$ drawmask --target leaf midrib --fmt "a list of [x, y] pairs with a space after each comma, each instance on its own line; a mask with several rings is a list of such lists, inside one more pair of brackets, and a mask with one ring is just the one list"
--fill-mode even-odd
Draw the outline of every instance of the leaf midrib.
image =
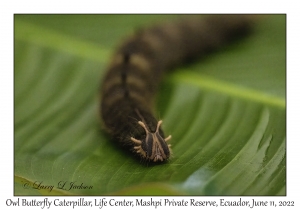
[[[100, 45], [86, 41], [46, 28], [41, 27], [37, 25], [15, 19], [15, 40], [23, 41], [36, 44], [48, 48], [62, 52], [66, 52], [72, 55], [92, 60], [103, 63], [107, 63], [111, 52], [112, 51]], [[214, 91], [246, 100], [273, 106], [283, 109], [285, 109], [286, 105], [285, 99], [260, 91], [226, 82], [181, 68], [181, 70], [172, 73], [168, 80], [173, 83], [184, 83]]]

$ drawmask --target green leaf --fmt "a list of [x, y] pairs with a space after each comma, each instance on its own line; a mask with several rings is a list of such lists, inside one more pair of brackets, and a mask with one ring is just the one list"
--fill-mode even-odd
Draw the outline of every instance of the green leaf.
[[[14, 153], [15, 195], [286, 195], [286, 118], [285, 95], [285, 15], [269, 15], [261, 19], [252, 35], [200, 60], [195, 63], [183, 66], [169, 74], [163, 82], [157, 97], [157, 116], [164, 120], [163, 126], [166, 134], [172, 134], [173, 157], [168, 163], [153, 166], [141, 163], [127, 153], [115, 146], [102, 128], [98, 115], [99, 99], [98, 93], [101, 80], [114, 49], [125, 37], [136, 29], [157, 22], [179, 18], [175, 15], [15, 15], [15, 53], [14, 58], [15, 74], [14, 81], [15, 89], [14, 126], [15, 130]], [[72, 182], [77, 188], [69, 189]]]

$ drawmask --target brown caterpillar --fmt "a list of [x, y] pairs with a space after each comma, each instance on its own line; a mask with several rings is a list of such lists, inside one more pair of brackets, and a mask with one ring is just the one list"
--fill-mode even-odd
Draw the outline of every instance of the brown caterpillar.
[[251, 15], [211, 15], [203, 17], [187, 17], [186, 19], [155, 26], [146, 29], [140, 30], [124, 42], [116, 52], [114, 56], [102, 83], [101, 106], [100, 111], [105, 125], [114, 140], [134, 153], [137, 154], [144, 160], [155, 162], [162, 162], [169, 159], [171, 153], [170, 145], [166, 142], [171, 139], [171, 136], [165, 137], [161, 127], [162, 120], [158, 121], [153, 115], [152, 105], [154, 96], [163, 75], [165, 71], [196, 57], [200, 57], [239, 37], [246, 35], [252, 27], [253, 19]]

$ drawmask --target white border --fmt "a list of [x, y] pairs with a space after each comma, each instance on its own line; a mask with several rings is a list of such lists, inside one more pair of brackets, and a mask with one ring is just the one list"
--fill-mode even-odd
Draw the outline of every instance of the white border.
[[[142, 1], [98, 1], [80, 1], [81, 5], [74, 1], [40, 1], [34, 0], [20, 1], [12, 1], [4, 0], [1, 4], [1, 34], [0, 39], [1, 45], [1, 63], [0, 78], [1, 104], [0, 115], [1, 163], [2, 175], [5, 170], [5, 175], [1, 177], [1, 193], [0, 205], [7, 209], [5, 202], [8, 198], [13, 198], [13, 170], [13, 105], [13, 22], [13, 14], [18, 13], [286, 13], [287, 15], [287, 152], [287, 196], [275, 198], [279, 200], [294, 200], [298, 206], [296, 197], [299, 192], [299, 156], [300, 150], [299, 145], [300, 139], [299, 134], [300, 122], [299, 109], [300, 105], [299, 100], [300, 95], [299, 78], [300, 67], [299, 64], [299, 51], [300, 23], [299, 8], [296, 1], [284, 2], [285, 1], [278, 2], [269, 0], [235, 1], [192, 1], [188, 0], [184, 1], [176, 1], [172, 0], [164, 1], [160, 0]], [[261, 197], [266, 201], [270, 197]], [[219, 199], [217, 196], [211, 199]]]

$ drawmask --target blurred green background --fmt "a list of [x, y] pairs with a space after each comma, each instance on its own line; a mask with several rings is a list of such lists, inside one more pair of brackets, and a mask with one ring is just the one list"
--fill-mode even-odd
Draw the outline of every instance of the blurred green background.
[[[266, 15], [256, 25], [253, 34], [195, 63], [182, 66], [169, 74], [163, 82], [157, 97], [157, 116], [164, 120], [163, 127], [167, 135], [172, 134], [173, 157], [168, 163], [154, 166], [141, 163], [111, 143], [110, 138], [101, 128], [101, 123], [98, 116], [99, 98], [98, 93], [102, 78], [111, 55], [124, 38], [139, 28], [166, 21], [182, 18], [182, 15], [14, 15], [14, 22], [14, 153], [15, 195], [189, 195], [286, 195], [286, 109], [285, 104], [286, 82], [286, 15]], [[80, 186], [88, 186], [84, 189], [69, 189], [71, 181]], [[43, 186], [54, 186], [53, 190], [36, 188]], [[66, 183], [64, 188], [60, 183]]]

